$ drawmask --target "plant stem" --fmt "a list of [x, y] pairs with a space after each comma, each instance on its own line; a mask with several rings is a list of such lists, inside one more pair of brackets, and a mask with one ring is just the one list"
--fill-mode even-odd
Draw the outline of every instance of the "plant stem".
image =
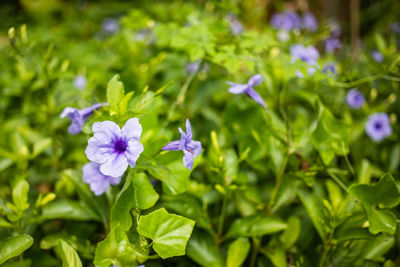
[[330, 171], [328, 170], [327, 172], [332, 179], [344, 190], [348, 193], [349, 193], [349, 190], [347, 186], [334, 174]]
[[227, 193], [226, 193], [223, 198], [222, 206], [221, 211], [221, 212], [219, 220], [217, 233], [218, 243], [220, 239], [223, 231], [224, 220], [225, 218], [226, 208], [228, 200], [228, 198], [226, 194], [229, 194]]
[[289, 156], [288, 152], [285, 157], [281, 167], [279, 171], [274, 189], [270, 200], [268, 206], [267, 211], [270, 215], [272, 212], [272, 210], [275, 203], [275, 200], [279, 191], [280, 187], [282, 183], [282, 178], [284, 174], [288, 162]]
[[254, 267], [256, 263], [257, 255], [259, 251], [259, 237], [255, 237], [253, 238], [252, 239], [253, 243], [253, 247], [250, 263], [250, 267]]

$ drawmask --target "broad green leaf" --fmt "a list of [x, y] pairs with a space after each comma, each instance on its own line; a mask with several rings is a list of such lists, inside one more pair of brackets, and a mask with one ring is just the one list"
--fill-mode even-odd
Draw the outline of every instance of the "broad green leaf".
[[54, 234], [46, 236], [40, 241], [40, 248], [46, 250], [50, 249], [57, 246], [57, 242], [62, 239], [63, 240], [69, 244], [72, 248], [78, 251], [83, 258], [86, 258], [91, 259], [93, 256], [95, 248], [90, 242], [89, 240], [81, 238], [78, 238], [77, 236], [66, 234], [68, 233], [56, 233], [58, 234]]
[[298, 189], [297, 193], [302, 202], [306, 209], [308, 214], [310, 217], [316, 229], [322, 240], [326, 240], [326, 232], [324, 228], [324, 226], [326, 223], [326, 219], [324, 215], [324, 208], [322, 204], [320, 199], [314, 194], [309, 193], [309, 192], [304, 189]]
[[111, 80], [109, 81], [107, 89], [107, 102], [109, 103], [111, 110], [112, 110], [117, 113], [119, 112], [119, 105], [122, 100], [123, 100], [124, 96], [124, 87], [123, 82], [119, 81], [120, 77], [118, 74], [113, 76]]
[[280, 237], [280, 240], [284, 247], [288, 249], [292, 247], [297, 240], [299, 236], [301, 229], [301, 221], [298, 217], [294, 216], [292, 216], [288, 219], [287, 223], [287, 227]]
[[117, 227], [112, 230], [104, 240], [98, 243], [96, 249], [95, 253], [94, 264], [99, 267], [108, 267], [114, 263], [120, 267], [129, 267], [138, 265], [137, 258], [137, 254], [135, 246], [131, 244], [125, 232]]
[[29, 184], [26, 180], [22, 180], [17, 183], [13, 189], [12, 193], [12, 197], [14, 204], [19, 211], [24, 211], [29, 208], [28, 197], [29, 188]]
[[92, 220], [99, 221], [102, 219], [92, 212], [86, 207], [79, 202], [70, 200], [59, 200], [50, 203], [43, 207], [41, 219], [66, 219], [84, 221]]
[[153, 206], [157, 201], [159, 197], [158, 193], [154, 189], [146, 175], [143, 173], [133, 175], [130, 173], [127, 179], [123, 188], [118, 196], [116, 201], [111, 211], [111, 223], [110, 221], [111, 229], [120, 224], [120, 228], [127, 231], [131, 227], [132, 223], [132, 219], [130, 211], [133, 208], [144, 210], [149, 208]]
[[218, 247], [215, 243], [213, 238], [208, 234], [200, 230], [196, 229], [191, 236], [187, 245], [187, 250], [186, 252], [187, 256], [200, 265], [204, 267], [221, 267], [225, 266], [224, 259], [222, 258], [222, 254]]
[[276, 247], [272, 248], [268, 248], [264, 253], [271, 261], [275, 267], [278, 267], [287, 266], [286, 257], [286, 251], [281, 247]]
[[337, 242], [344, 242], [349, 240], [368, 239], [372, 240], [373, 239], [377, 236], [376, 235], [372, 235], [367, 228], [350, 228], [343, 231], [341, 231], [337, 233], [336, 238]]
[[31, 236], [24, 234], [26, 235], [21, 235], [17, 236], [9, 237], [0, 241], [0, 264], [4, 263], [7, 260], [19, 255], [33, 245], [33, 239]]
[[195, 222], [184, 217], [168, 213], [164, 208], [155, 211], [147, 215], [140, 217], [137, 231], [142, 235], [153, 240], [153, 248], [162, 258], [166, 258], [176, 256], [185, 255], [185, 250], [187, 242], [192, 232]]
[[134, 189], [134, 191], [135, 207], [141, 210], [149, 209], [150, 208], [155, 205], [159, 198], [158, 194], [154, 189], [147, 176], [143, 173], [140, 173], [135, 175], [132, 179], [132, 185]]
[[381, 260], [384, 254], [385, 255], [395, 244], [395, 237], [386, 235], [381, 235], [371, 240], [369, 240], [364, 244], [362, 254], [358, 257], [361, 259], [377, 260]]
[[390, 174], [386, 174], [380, 179], [378, 183], [374, 185], [358, 184], [353, 185], [349, 188], [349, 192], [360, 202], [366, 211], [369, 222], [369, 229], [372, 234], [376, 234], [380, 232], [385, 232], [392, 235], [395, 233], [396, 225], [396, 216], [388, 209], [396, 207], [400, 202], [400, 194], [393, 178]]
[[48, 147], [52, 144], [52, 139], [50, 138], [44, 138], [34, 143], [33, 149], [33, 153], [32, 153], [31, 157], [34, 158], [40, 154]]
[[77, 253], [69, 244], [62, 240], [58, 240], [57, 245], [57, 249], [62, 261], [62, 267], [82, 267], [82, 263]]
[[119, 105], [119, 111], [121, 116], [122, 116], [126, 113], [129, 101], [133, 95], [134, 92], [130, 92], [126, 94], [120, 102]]
[[226, 266], [229, 267], [238, 267], [242, 265], [246, 258], [250, 249], [250, 243], [248, 239], [249, 238], [245, 238], [241, 237], [232, 242], [229, 246], [227, 256], [227, 261]]
[[233, 222], [226, 235], [224, 239], [228, 238], [247, 237], [261, 236], [278, 232], [286, 229], [287, 225], [283, 220], [277, 217], [270, 216], [262, 214], [253, 215], [237, 219]]

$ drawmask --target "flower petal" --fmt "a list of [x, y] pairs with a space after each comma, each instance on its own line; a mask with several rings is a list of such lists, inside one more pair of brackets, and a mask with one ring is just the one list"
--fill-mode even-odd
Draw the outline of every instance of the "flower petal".
[[128, 162], [127, 159], [124, 154], [120, 153], [113, 153], [108, 159], [105, 163], [101, 164], [100, 169], [101, 173], [108, 176], [117, 177], [122, 176], [123, 174], [126, 170], [128, 166]]
[[253, 88], [249, 88], [246, 92], [249, 96], [262, 106], [265, 107], [266, 107], [266, 104], [262, 98]]
[[71, 125], [69, 126], [68, 131], [70, 134], [74, 134], [73, 135], [78, 133], [82, 131], [83, 122], [82, 122], [78, 120], [74, 120], [76, 121], [72, 121]]
[[121, 132], [123, 137], [124, 137], [128, 140], [133, 139], [140, 140], [141, 132], [142, 134], [142, 127], [140, 123], [139, 122], [138, 118], [130, 118], [125, 124]]
[[131, 168], [134, 168], [137, 160], [144, 149], [142, 144], [138, 141], [136, 140], [132, 140], [128, 142], [128, 145], [126, 150], [124, 153], [125, 158], [126, 156], [127, 161]]
[[113, 149], [112, 143], [108, 143], [108, 144], [102, 140], [98, 140], [97, 138], [93, 137], [88, 140], [88, 145], [85, 151], [86, 156], [89, 160], [100, 164], [104, 163], [111, 157], [114, 152], [114, 147]]
[[251, 87], [259, 85], [263, 80], [263, 77], [259, 74], [257, 74], [253, 76], [249, 79], [248, 84]]
[[199, 155], [200, 155], [202, 148], [201, 142], [199, 141], [191, 141], [189, 145], [188, 146], [189, 149], [193, 152], [194, 156], [195, 157]]
[[186, 119], [186, 140], [191, 140], [192, 138], [192, 130], [191, 125], [189, 119]]
[[246, 84], [233, 84], [228, 90], [230, 93], [235, 94], [241, 94], [245, 92], [248, 87], [248, 85]]
[[173, 141], [169, 143], [162, 148], [162, 150], [173, 151], [181, 150], [182, 149], [181, 146], [181, 141], [179, 140], [175, 140], [177, 141]]
[[94, 136], [97, 140], [102, 141], [105, 143], [111, 143], [114, 138], [122, 136], [121, 135], [121, 131], [118, 125], [115, 123], [111, 121], [104, 121], [102, 122], [98, 122], [94, 123], [92, 128], [94, 135]]
[[185, 167], [186, 167], [190, 170], [192, 170], [193, 164], [193, 160], [194, 156], [192, 152], [185, 150], [184, 149], [184, 153], [183, 162]]

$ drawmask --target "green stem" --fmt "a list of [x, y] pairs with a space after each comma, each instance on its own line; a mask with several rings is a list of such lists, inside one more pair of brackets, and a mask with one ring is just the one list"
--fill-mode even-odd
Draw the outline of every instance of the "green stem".
[[223, 231], [224, 220], [225, 218], [226, 208], [228, 200], [228, 198], [226, 194], [229, 194], [227, 193], [226, 193], [223, 198], [222, 206], [219, 221], [217, 233], [217, 236], [218, 240], [220, 239]]
[[270, 215], [272, 212], [272, 210], [275, 203], [275, 200], [279, 191], [280, 187], [282, 183], [282, 178], [284, 174], [287, 164], [288, 164], [289, 154], [286, 154], [286, 155], [283, 162], [278, 174], [275, 187], [274, 188], [271, 198], [268, 205], [267, 211]]
[[257, 255], [259, 251], [259, 238], [257, 237], [253, 237], [255, 238], [252, 238], [253, 243], [253, 247], [250, 263], [250, 267], [254, 267], [256, 264]]
[[319, 267], [323, 267], [325, 264], [325, 263], [329, 250], [328, 246], [324, 245], [324, 251], [320, 261]]
[[349, 193], [349, 190], [347, 186], [334, 174], [330, 171], [327, 171], [328, 175], [344, 190], [348, 193]]

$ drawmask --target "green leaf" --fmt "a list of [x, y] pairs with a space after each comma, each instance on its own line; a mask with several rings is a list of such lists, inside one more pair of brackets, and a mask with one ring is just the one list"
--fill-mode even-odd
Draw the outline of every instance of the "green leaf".
[[286, 253], [284, 249], [280, 247], [276, 247], [272, 248], [268, 248], [264, 253], [271, 261], [275, 267], [287, 266], [286, 257]]
[[326, 219], [324, 215], [324, 207], [321, 202], [321, 199], [319, 198], [315, 195], [308, 192], [304, 189], [298, 189], [297, 193], [306, 209], [308, 214], [310, 217], [316, 229], [322, 240], [326, 240], [326, 232], [324, 226], [326, 223]]
[[46, 250], [50, 249], [57, 246], [57, 242], [62, 239], [63, 240], [69, 244], [72, 248], [78, 251], [83, 258], [84, 258], [92, 259], [94, 253], [95, 247], [91, 244], [89, 240], [81, 238], [78, 238], [77, 236], [66, 234], [68, 233], [58, 233], [56, 234], [48, 235], [43, 238], [40, 242], [40, 248]]
[[283, 220], [277, 217], [270, 216], [262, 214], [253, 215], [237, 219], [233, 222], [224, 239], [230, 238], [243, 237], [248, 237], [261, 236], [278, 232], [286, 229], [287, 225]]
[[246, 258], [250, 249], [250, 243], [248, 239], [249, 238], [239, 238], [232, 242], [229, 246], [227, 256], [227, 262], [226, 266], [229, 267], [238, 267], [242, 265]]
[[58, 240], [57, 245], [58, 252], [61, 258], [63, 264], [61, 265], [64, 267], [82, 267], [82, 263], [77, 253], [69, 244], [62, 240]]
[[194, 221], [181, 216], [170, 214], [163, 208], [155, 211], [147, 215], [140, 217], [138, 227], [137, 229], [140, 234], [153, 240], [153, 248], [162, 258], [166, 258], [176, 256], [185, 255], [185, 250], [187, 242], [192, 232], [195, 223]]
[[287, 223], [287, 227], [280, 237], [280, 240], [284, 247], [288, 249], [292, 247], [298, 238], [300, 234], [301, 228], [301, 221], [298, 217], [294, 216], [292, 216], [288, 219]]
[[119, 111], [119, 103], [123, 100], [124, 96], [124, 87], [123, 82], [119, 81], [120, 77], [118, 74], [113, 76], [111, 80], [109, 81], [107, 89], [107, 102], [109, 103], [111, 110], [118, 114]]
[[158, 193], [154, 189], [146, 175], [144, 173], [136, 174], [132, 178], [132, 174], [130, 173], [127, 179], [123, 188], [118, 196], [116, 201], [111, 211], [111, 223], [110, 221], [111, 229], [120, 224], [120, 228], [127, 231], [131, 227], [132, 223], [132, 219], [130, 211], [133, 208], [139, 209], [143, 210], [151, 207], [158, 201], [159, 197]]
[[389, 174], [385, 174], [376, 185], [357, 184], [350, 187], [349, 192], [359, 201], [360, 201], [367, 214], [369, 222], [369, 229], [372, 234], [376, 234], [380, 232], [385, 232], [392, 235], [395, 233], [396, 225], [396, 216], [390, 211], [388, 209], [396, 207], [400, 202], [400, 195], [393, 177]]
[[208, 234], [200, 230], [196, 229], [193, 233], [187, 245], [187, 250], [186, 252], [187, 256], [200, 265], [204, 267], [221, 267], [225, 266], [224, 259], [222, 258], [222, 254], [219, 250], [217, 245], [214, 243], [214, 239]]
[[49, 203], [43, 209], [41, 219], [66, 219], [84, 221], [94, 220], [97, 221], [101, 221], [101, 218], [92, 212], [86, 207], [79, 202], [70, 200], [60, 200]]
[[31, 156], [33, 158], [37, 157], [40, 154], [48, 147], [52, 144], [52, 139], [50, 138], [44, 138], [34, 143], [33, 150], [33, 152]]
[[21, 235], [17, 236], [9, 237], [0, 241], [0, 264], [2, 264], [9, 259], [19, 255], [30, 247], [31, 247], [33, 243], [33, 239], [31, 236], [27, 235]]
[[138, 265], [137, 258], [137, 254], [135, 246], [131, 244], [125, 232], [117, 227], [109, 233], [105, 240], [98, 243], [96, 249], [95, 253], [94, 264], [99, 267], [108, 267], [114, 263], [120, 267], [129, 267]]
[[26, 180], [22, 180], [17, 183], [13, 189], [12, 193], [12, 197], [14, 204], [19, 211], [24, 211], [29, 208], [28, 197], [29, 188], [29, 184]]

